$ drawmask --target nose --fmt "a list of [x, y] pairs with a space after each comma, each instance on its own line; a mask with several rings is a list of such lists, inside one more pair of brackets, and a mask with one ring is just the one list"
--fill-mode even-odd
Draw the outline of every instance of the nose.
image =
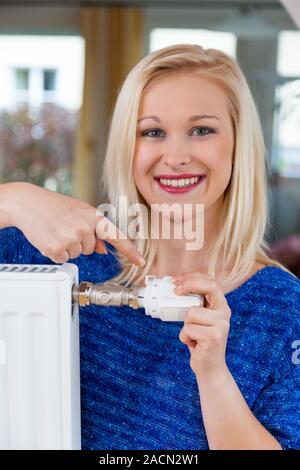
[[191, 157], [188, 153], [187, 150], [184, 145], [181, 145], [177, 143], [172, 143], [174, 144], [170, 144], [168, 148], [164, 153], [162, 157], [162, 161], [164, 165], [170, 168], [176, 169], [176, 168], [189, 163], [191, 161]]

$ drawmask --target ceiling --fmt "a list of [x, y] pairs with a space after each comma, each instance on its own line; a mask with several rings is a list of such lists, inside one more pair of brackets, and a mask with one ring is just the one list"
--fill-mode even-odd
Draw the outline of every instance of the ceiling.
[[279, 0], [0, 0], [0, 6], [27, 6], [25, 5], [48, 6], [52, 5], [61, 6], [95, 5], [111, 6], [116, 5], [120, 6], [123, 5], [142, 7], [182, 7], [225, 8], [231, 8], [237, 6], [252, 6], [261, 9], [281, 9], [283, 8]]

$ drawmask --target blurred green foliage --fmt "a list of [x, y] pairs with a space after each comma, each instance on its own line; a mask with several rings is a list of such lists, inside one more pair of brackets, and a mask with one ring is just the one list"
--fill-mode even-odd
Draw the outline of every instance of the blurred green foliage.
[[76, 133], [78, 122], [79, 113], [65, 109], [53, 104], [44, 104], [41, 108], [35, 109], [25, 106], [14, 112], [0, 111], [0, 183], [19, 181], [25, 181], [73, 196], [73, 179], [72, 170]]

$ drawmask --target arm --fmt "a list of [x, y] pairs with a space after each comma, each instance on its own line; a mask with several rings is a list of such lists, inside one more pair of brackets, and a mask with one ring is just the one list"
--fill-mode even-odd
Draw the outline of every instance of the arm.
[[11, 183], [0, 184], [0, 229], [8, 227], [13, 225], [11, 205], [12, 201], [11, 194], [18, 192], [18, 185], [23, 184], [18, 182], [13, 182]]
[[70, 196], [55, 192], [27, 182], [14, 182], [0, 185], [0, 229], [5, 227], [14, 226], [23, 232], [28, 241], [42, 253], [56, 263], [64, 263], [71, 259], [78, 257], [82, 253], [88, 256], [95, 251], [102, 254], [106, 251], [104, 241], [105, 239], [114, 246], [133, 263], [141, 267], [145, 262], [135, 246], [128, 237], [103, 215], [100, 210], [85, 202]]
[[210, 449], [217, 450], [281, 450], [282, 448], [278, 442], [260, 423], [253, 414], [249, 408], [228, 368], [225, 368], [216, 373], [208, 374], [202, 377], [196, 376], [200, 397], [202, 414]]
[[[179, 339], [190, 348], [190, 365], [196, 377], [199, 391], [203, 420], [210, 449], [219, 450], [283, 449], [275, 438], [256, 418], [249, 408], [226, 364], [225, 355], [231, 312], [223, 293], [216, 281], [204, 273], [184, 273], [172, 279], [176, 286], [175, 294], [198, 293], [205, 295], [206, 306], [202, 307], [191, 307], [185, 319], [184, 326], [180, 333]], [[280, 407], [280, 396], [276, 395], [274, 403]]]

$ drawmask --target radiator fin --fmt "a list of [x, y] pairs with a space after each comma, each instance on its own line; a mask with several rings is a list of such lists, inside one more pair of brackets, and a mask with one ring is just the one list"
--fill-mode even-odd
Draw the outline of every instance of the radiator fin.
[[[74, 283], [78, 283], [78, 268], [74, 265], [69, 265], [62, 270], [59, 266], [31, 265], [2, 265], [0, 267], [0, 397], [0, 449], [80, 449], [80, 387], [79, 364], [79, 324], [78, 305], [72, 305], [71, 289]], [[72, 316], [72, 309], [77, 310]]]
[[7, 272], [5, 273], [12, 272], [33, 273], [53, 273], [57, 272], [58, 268], [57, 267], [41, 265], [4, 265], [2, 264], [0, 268], [0, 272]]

